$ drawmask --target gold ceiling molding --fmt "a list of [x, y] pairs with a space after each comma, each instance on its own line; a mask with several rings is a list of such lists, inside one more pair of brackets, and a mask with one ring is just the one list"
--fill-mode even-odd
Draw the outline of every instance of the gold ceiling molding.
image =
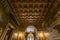
[[[8, 0], [10, 5], [11, 6], [14, 13], [16, 17], [17, 19], [18, 17], [19, 22], [24, 25], [24, 24], [28, 24], [26, 25], [31, 24], [37, 24], [38, 23], [40, 25], [42, 25], [42, 21], [43, 22], [49, 18], [50, 18], [50, 15], [53, 14], [53, 13], [57, 6], [59, 2], [56, 0], [43, 0], [45, 1], [41, 0], [24, 0], [26, 1], [22, 0]], [[56, 5], [55, 6], [55, 4], [56, 4]], [[37, 26], [38, 26], [39, 25], [37, 25]]]

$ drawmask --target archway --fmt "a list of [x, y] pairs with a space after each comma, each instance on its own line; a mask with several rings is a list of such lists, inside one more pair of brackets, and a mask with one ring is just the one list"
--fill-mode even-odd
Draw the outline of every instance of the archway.
[[36, 36], [37, 32], [37, 29], [33, 26], [31, 25], [27, 27], [25, 31], [25, 40], [37, 40], [37, 34]]

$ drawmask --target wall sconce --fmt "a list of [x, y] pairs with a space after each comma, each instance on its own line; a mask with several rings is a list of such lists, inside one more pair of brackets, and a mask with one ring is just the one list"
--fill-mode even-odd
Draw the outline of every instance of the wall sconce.
[[22, 32], [16, 32], [18, 33], [14, 33], [14, 38], [18, 38], [16, 39], [21, 40], [23, 37], [24, 36]]
[[45, 32], [41, 31], [43, 32], [38, 32], [38, 36], [39, 40], [42, 39], [42, 40], [50, 35], [49, 33]]

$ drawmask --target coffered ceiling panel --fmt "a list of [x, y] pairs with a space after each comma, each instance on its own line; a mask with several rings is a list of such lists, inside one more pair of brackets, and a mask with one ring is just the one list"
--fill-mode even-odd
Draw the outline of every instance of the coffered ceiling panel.
[[[31, 25], [32, 24], [32, 25], [37, 25], [38, 26], [38, 25], [42, 25], [42, 24], [45, 20], [48, 20], [48, 18], [50, 18], [50, 17], [52, 14], [56, 14], [53, 12], [56, 11], [56, 9], [58, 9], [58, 6], [60, 1], [59, 0], [8, 0], [9, 4], [10, 4], [10, 6], [11, 6], [12, 10], [13, 10], [14, 14], [16, 17], [21, 25], [23, 24], [23, 25], [28, 25], [28, 24]], [[37, 25], [37, 24], [39, 24]]]

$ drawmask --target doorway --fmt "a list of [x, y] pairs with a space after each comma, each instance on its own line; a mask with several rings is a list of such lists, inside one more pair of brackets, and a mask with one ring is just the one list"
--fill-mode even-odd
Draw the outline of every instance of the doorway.
[[33, 25], [32, 27], [31, 25], [27, 27], [25, 31], [25, 40], [37, 40], [37, 34], [36, 36], [37, 32], [37, 30]]

